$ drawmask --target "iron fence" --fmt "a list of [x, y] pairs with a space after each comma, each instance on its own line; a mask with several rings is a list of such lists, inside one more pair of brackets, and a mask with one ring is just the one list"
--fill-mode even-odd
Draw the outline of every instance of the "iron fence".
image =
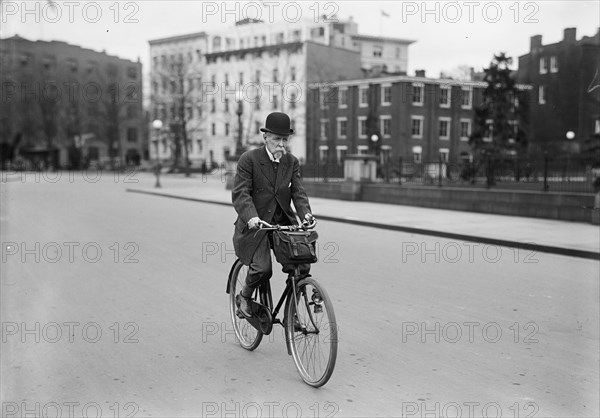
[[[541, 155], [541, 156], [519, 159], [496, 159], [488, 158], [473, 162], [466, 160], [456, 163], [436, 161], [416, 162], [406, 162], [401, 159], [391, 160], [377, 166], [377, 181], [408, 186], [460, 187], [485, 188], [532, 191], [549, 191], [583, 193], [593, 193], [600, 189], [600, 156], [579, 156], [565, 155], [555, 156]], [[338, 182], [344, 179], [343, 164], [329, 164], [302, 165], [302, 176], [313, 181], [324, 182]]]

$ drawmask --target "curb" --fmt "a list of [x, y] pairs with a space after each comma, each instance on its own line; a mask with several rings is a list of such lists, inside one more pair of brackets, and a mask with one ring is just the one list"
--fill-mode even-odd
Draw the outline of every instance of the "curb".
[[[531, 243], [483, 237], [471, 235], [431, 230], [404, 226], [383, 224], [379, 223], [346, 218], [315, 214], [316, 218], [324, 220], [368, 227], [422, 235], [453, 239], [514, 248], [544, 253], [562, 255], [572, 257], [596, 260], [600, 260], [600, 253], [589, 251]], [[126, 192], [130, 192], [165, 197], [196, 202], [229, 206], [233, 203], [204, 199], [180, 196], [161, 192], [157, 192], [134, 189], [126, 189]]]

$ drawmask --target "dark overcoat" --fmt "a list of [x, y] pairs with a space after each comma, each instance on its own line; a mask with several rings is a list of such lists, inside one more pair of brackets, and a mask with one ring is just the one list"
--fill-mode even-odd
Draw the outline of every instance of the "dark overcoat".
[[296, 223], [296, 218], [291, 205], [292, 200], [299, 217], [303, 220], [307, 213], [311, 213], [309, 202], [301, 181], [298, 159], [288, 152], [281, 158], [276, 175], [268, 155], [265, 146], [245, 152], [241, 157], [238, 162], [232, 193], [232, 201], [238, 216], [235, 223], [233, 242], [236, 255], [244, 264], [249, 265], [253, 255], [260, 241], [266, 236], [266, 232], [259, 232], [255, 229], [248, 229], [247, 222], [254, 217], [258, 217], [262, 220], [271, 223], [278, 203], [287, 217], [290, 224]]

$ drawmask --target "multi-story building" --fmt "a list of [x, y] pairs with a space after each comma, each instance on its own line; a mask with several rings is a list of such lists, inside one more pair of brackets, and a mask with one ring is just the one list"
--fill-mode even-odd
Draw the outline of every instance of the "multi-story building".
[[[383, 162], [400, 160], [416, 164], [439, 161], [455, 163], [469, 159], [472, 154], [469, 139], [473, 128], [474, 108], [481, 103], [485, 83], [481, 82], [426, 78], [423, 71], [418, 71], [416, 76], [396, 76], [338, 81], [328, 86], [314, 84], [310, 86], [309, 101], [318, 104], [310, 108], [308, 119], [308, 164], [341, 164], [346, 154], [364, 154], [375, 153], [375, 144]], [[372, 140], [373, 134], [377, 141], [376, 145]]]
[[[295, 132], [289, 148], [302, 160], [306, 160], [306, 142], [307, 92], [309, 83], [358, 78], [362, 76], [362, 70], [385, 64], [390, 69], [406, 70], [408, 45], [413, 41], [386, 38], [378, 40], [386, 51], [385, 55], [373, 52], [373, 46], [379, 38], [358, 36], [356, 23], [352, 21], [327, 23], [306, 19], [293, 23], [287, 22], [267, 24], [261, 21], [246, 19], [223, 31], [191, 35], [197, 44], [190, 43], [190, 39], [185, 36], [150, 41], [153, 63], [160, 63], [162, 55], [176, 58], [176, 53], [196, 59], [194, 50], [202, 52], [192, 77], [201, 81], [191, 88], [189, 108], [200, 107], [200, 111], [188, 113], [190, 126], [199, 126], [194, 130], [188, 130], [192, 138], [191, 143], [202, 145], [191, 147], [190, 160], [223, 163], [228, 156], [235, 153], [239, 141], [244, 146], [262, 143], [259, 130], [267, 114], [273, 111], [284, 111], [291, 115]], [[165, 83], [153, 84], [153, 92], [168, 94]], [[153, 102], [156, 116], [160, 115], [158, 100]], [[394, 44], [399, 49], [390, 55], [387, 50]], [[159, 47], [169, 48], [171, 52], [160, 52]], [[157, 73], [153, 65], [153, 80]], [[168, 119], [171, 115], [162, 113]]]
[[152, 129], [149, 155], [151, 159], [169, 160], [178, 151], [183, 158], [186, 154], [175, 148], [184, 146], [183, 133], [185, 132], [188, 145], [188, 158], [192, 161], [203, 161], [206, 148], [205, 126], [201, 123], [205, 115], [206, 101], [201, 98], [204, 88], [205, 60], [207, 36], [204, 32], [200, 32], [149, 41], [151, 59], [150, 82], [151, 119], [162, 121], [161, 130]]
[[[552, 44], [542, 45], [542, 36], [538, 35], [530, 37], [530, 52], [519, 57], [519, 65], [517, 76], [519, 82], [533, 85], [535, 99], [530, 102], [530, 153], [535, 154], [545, 151], [554, 154], [567, 152], [576, 153], [589, 147], [600, 138], [600, 30], [593, 36], [576, 40], [576, 28], [565, 28], [562, 41]], [[567, 132], [574, 132], [574, 138], [567, 138]]]
[[0, 116], [0, 140], [3, 150], [3, 158], [8, 160], [21, 159], [31, 163], [79, 166], [84, 163], [138, 164], [142, 158], [147, 158], [147, 144], [145, 132], [145, 117], [142, 107], [142, 66], [140, 62], [135, 62], [59, 41], [31, 41], [17, 36], [0, 40], [0, 73], [2, 89], [2, 98]]

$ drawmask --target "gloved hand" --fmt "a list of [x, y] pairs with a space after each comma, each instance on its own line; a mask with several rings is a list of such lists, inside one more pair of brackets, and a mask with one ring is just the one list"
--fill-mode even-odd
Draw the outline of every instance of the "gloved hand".
[[260, 227], [260, 225], [261, 219], [258, 217], [254, 217], [250, 219], [247, 224], [250, 230], [251, 229], [256, 229]]
[[304, 218], [306, 223], [310, 224], [314, 222], [314, 217], [311, 213], [307, 213]]

